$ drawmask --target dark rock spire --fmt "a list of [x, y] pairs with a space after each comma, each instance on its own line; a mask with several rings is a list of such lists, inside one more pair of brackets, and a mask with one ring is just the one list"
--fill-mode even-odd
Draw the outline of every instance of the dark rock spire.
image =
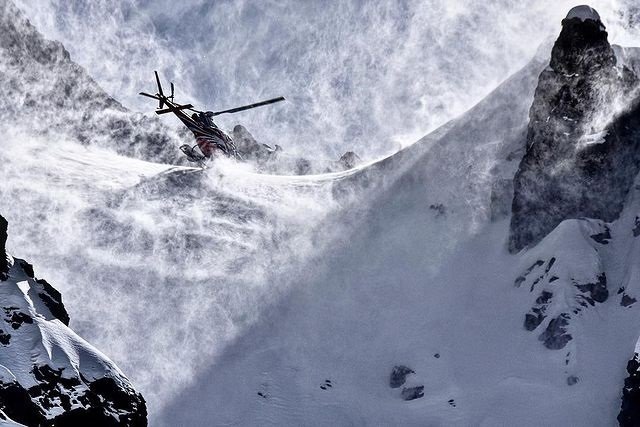
[[8, 223], [6, 219], [0, 215], [0, 280], [6, 280], [6, 274], [8, 271], [8, 262], [7, 258], [5, 245], [8, 237], [7, 231]]
[[509, 245], [510, 252], [516, 252], [539, 241], [565, 219], [587, 217], [612, 221], [619, 215], [625, 196], [637, 173], [640, 162], [640, 151], [635, 141], [640, 134], [640, 109], [631, 96], [639, 81], [636, 75], [626, 67], [617, 65], [615, 53], [607, 39], [607, 33], [596, 11], [585, 6], [573, 9], [562, 22], [562, 30], [553, 48], [549, 66], [541, 73], [531, 109], [527, 137], [527, 149], [514, 179], [514, 194]]

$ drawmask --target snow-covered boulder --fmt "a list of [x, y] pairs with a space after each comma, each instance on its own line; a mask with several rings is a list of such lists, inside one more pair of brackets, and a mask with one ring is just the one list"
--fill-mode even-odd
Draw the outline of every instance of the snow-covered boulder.
[[130, 382], [112, 361], [72, 331], [68, 326], [69, 318], [58, 292], [45, 281], [35, 278], [32, 266], [23, 260], [12, 257], [5, 252], [6, 232], [6, 221], [0, 215], [0, 255], [7, 263], [0, 280], [0, 420], [10, 426], [12, 422], [33, 426], [70, 426], [83, 425], [106, 426], [146, 426], [146, 406], [143, 397], [135, 391]]
[[530, 113], [526, 150], [514, 179], [514, 192], [509, 249], [514, 252], [538, 242], [565, 219], [586, 217], [612, 221], [620, 214], [627, 193], [640, 167], [640, 148], [635, 142], [640, 134], [640, 100], [634, 99], [639, 79], [626, 65], [618, 65], [615, 51], [608, 42], [606, 32], [600, 22], [592, 19], [564, 19], [561, 33], [553, 48], [549, 67], [541, 73]]

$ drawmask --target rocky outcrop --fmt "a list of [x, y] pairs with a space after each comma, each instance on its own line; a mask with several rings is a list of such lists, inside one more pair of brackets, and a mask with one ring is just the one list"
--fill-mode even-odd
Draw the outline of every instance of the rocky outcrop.
[[5, 247], [8, 236], [7, 232], [8, 224], [4, 217], [0, 216], [0, 280], [6, 280], [6, 276], [9, 267]]
[[135, 391], [130, 382], [111, 361], [68, 328], [69, 316], [64, 307], [60, 293], [44, 280], [36, 279], [32, 266], [25, 261], [6, 255], [3, 248], [6, 237], [6, 221], [0, 215], [0, 246], [7, 262], [7, 269], [0, 282], [0, 419], [31, 426], [71, 426], [84, 425], [107, 426], [146, 426], [146, 406], [143, 397]]
[[269, 162], [275, 161], [282, 149], [279, 145], [275, 145], [273, 148], [265, 144], [259, 143], [247, 129], [243, 126], [238, 124], [234, 127], [232, 135], [237, 148], [243, 159], [255, 162], [261, 168], [269, 167]]
[[608, 242], [594, 237], [604, 234], [609, 230], [606, 224], [595, 220], [569, 220], [562, 223], [525, 257], [527, 267], [515, 281], [515, 287], [527, 289], [531, 295], [531, 307], [524, 316], [523, 325], [525, 330], [536, 333], [540, 342], [550, 350], [562, 350], [573, 341], [575, 328], [573, 324], [583, 311], [607, 301], [610, 295], [608, 287], [606, 265], [600, 254], [602, 248]]
[[516, 252], [539, 241], [565, 219], [586, 217], [600, 219], [609, 222], [617, 218], [621, 211], [624, 199], [640, 169], [640, 147], [636, 142], [640, 134], [640, 107], [638, 99], [633, 100], [633, 94], [638, 84], [638, 79], [634, 72], [624, 64], [619, 64], [614, 51], [607, 39], [607, 33], [596, 12], [584, 6], [573, 9], [562, 23], [562, 31], [553, 48], [549, 66], [541, 73], [530, 113], [526, 151], [515, 176], [509, 246], [510, 252]]
[[633, 358], [628, 362], [626, 370], [629, 375], [625, 380], [623, 390], [621, 410], [617, 418], [618, 422], [621, 427], [635, 427], [640, 425], [640, 355], [636, 352]]
[[407, 376], [415, 373], [413, 370], [403, 365], [394, 366], [390, 375], [389, 384], [390, 388], [398, 388], [405, 384]]
[[417, 386], [413, 387], [403, 388], [401, 395], [402, 399], [408, 401], [413, 400], [424, 397], [424, 386]]
[[293, 156], [283, 153], [282, 147], [278, 145], [274, 147], [258, 142], [254, 136], [243, 126], [239, 124], [234, 127], [232, 137], [239, 153], [243, 160], [251, 162], [262, 172], [281, 174], [288, 174], [305, 175], [321, 173], [329, 173], [347, 170], [353, 168], [362, 162], [361, 158], [353, 151], [349, 151], [345, 153], [336, 161], [330, 161], [314, 159], [313, 161], [306, 158]]

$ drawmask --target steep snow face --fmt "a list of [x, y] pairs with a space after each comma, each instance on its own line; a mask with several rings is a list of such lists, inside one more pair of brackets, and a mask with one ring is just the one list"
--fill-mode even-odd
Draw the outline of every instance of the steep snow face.
[[[620, 220], [612, 224], [585, 220], [565, 221], [533, 250], [514, 257], [503, 248], [508, 226], [506, 219], [479, 227], [471, 236], [460, 236], [453, 251], [442, 235], [462, 226], [455, 212], [431, 216], [427, 206], [417, 200], [430, 185], [425, 181], [406, 183], [393, 196], [374, 203], [372, 216], [344, 244], [333, 247], [322, 265], [307, 272], [307, 281], [234, 346], [228, 347], [223, 357], [161, 417], [168, 426], [178, 422], [197, 423], [206, 418], [218, 424], [265, 425], [335, 424], [340, 425], [499, 425], [506, 420], [522, 425], [612, 425], [618, 412], [625, 365], [637, 337], [638, 308], [632, 301], [638, 296], [636, 217], [639, 208], [636, 190]], [[411, 370], [399, 387], [389, 386], [389, 377], [398, 365]], [[544, 317], [537, 328], [527, 327], [530, 310], [544, 306]], [[567, 312], [566, 334], [550, 323]], [[418, 386], [424, 395], [408, 402], [404, 399]], [[207, 406], [194, 402], [207, 395]], [[593, 400], [593, 390], [598, 390], [598, 399]]]
[[571, 19], [576, 18], [582, 20], [580, 21], [592, 20], [597, 22], [601, 20], [600, 16], [596, 10], [591, 7], [587, 5], [581, 5], [573, 8], [567, 13], [566, 19]]
[[35, 278], [32, 266], [23, 260], [6, 255], [4, 247], [5, 241], [0, 240], [2, 257], [7, 259], [9, 265], [0, 278], [0, 303], [2, 320], [0, 324], [0, 408], [11, 420], [30, 425], [46, 425], [71, 424], [75, 422], [90, 422], [102, 425], [146, 425], [146, 409], [144, 400], [141, 395], [137, 394], [128, 380], [110, 360], [67, 327], [69, 318], [58, 292], [44, 280]]
[[[69, 311], [83, 310], [83, 318], [74, 317], [73, 327], [117, 360], [148, 399], [154, 424], [162, 422], [162, 408], [191, 383], [205, 377], [205, 370], [223, 354], [225, 349], [268, 313], [292, 290], [310, 282], [313, 273], [307, 266], [325, 263], [324, 247], [336, 240], [338, 249], [349, 240], [348, 223], [333, 221], [330, 213], [348, 206], [350, 224], [359, 223], [369, 205], [359, 198], [363, 186], [381, 199], [402, 189], [404, 184], [396, 181], [398, 175], [411, 182], [416, 194], [398, 193], [399, 199], [388, 201], [402, 211], [405, 204], [419, 204], [420, 216], [405, 219], [427, 225], [441, 245], [428, 247], [435, 263], [457, 243], [456, 236], [447, 237], [441, 218], [457, 218], [454, 229], [467, 234], [490, 215], [492, 182], [511, 175], [517, 165], [517, 151], [521, 152], [527, 111], [543, 61], [535, 60], [468, 114], [391, 159], [347, 172], [311, 177], [258, 176], [236, 164], [220, 162], [206, 172], [126, 158], [104, 149], [57, 139], [44, 139], [25, 132], [6, 132], [8, 146], [0, 152], [4, 185], [0, 189], [2, 196], [15, 202], [6, 207], [11, 222], [22, 225], [9, 241], [38, 263], [45, 275], [61, 285]], [[385, 226], [400, 231], [405, 218], [400, 216]], [[428, 189], [434, 194], [425, 200], [424, 175], [432, 175]], [[176, 418], [188, 417], [189, 408], [176, 411]], [[438, 149], [434, 157], [424, 154], [431, 148]], [[455, 187], [448, 187], [452, 174], [456, 175]], [[41, 245], [26, 245], [37, 237]], [[512, 94], [527, 91], [523, 99]]]
[[157, 164], [119, 156], [111, 151], [61, 140], [42, 139], [27, 134], [6, 132], [9, 144], [0, 154], [2, 169], [1, 198], [13, 201], [3, 207], [16, 232], [9, 237], [10, 247], [17, 248], [40, 266], [40, 271], [58, 285], [71, 312], [80, 311], [86, 315], [72, 319], [72, 327], [100, 348], [106, 348], [149, 401], [154, 412], [183, 387], [224, 348], [292, 285], [291, 271], [341, 231], [335, 226], [317, 233], [316, 227], [336, 205], [329, 184], [345, 177], [341, 174], [312, 177], [260, 176], [244, 170], [240, 164], [221, 161], [208, 171]]
[[[454, 186], [439, 179], [446, 175], [434, 165], [446, 151], [454, 165], [479, 164], [500, 157], [484, 142], [469, 136], [478, 150], [465, 151], [467, 139], [439, 139], [392, 187], [370, 203], [371, 213], [343, 243], [333, 245], [319, 266], [308, 266], [304, 282], [232, 346], [228, 347], [216, 364], [166, 410], [161, 418], [163, 424], [211, 422], [215, 424], [264, 425], [501, 425], [506, 422], [524, 426], [551, 425], [613, 426], [618, 413], [626, 363], [637, 339], [638, 304], [637, 236], [638, 191], [629, 194], [621, 217], [611, 224], [595, 220], [566, 220], [532, 250], [511, 256], [504, 247], [508, 232], [508, 218], [492, 223], [477, 219], [471, 228], [472, 207], [482, 206]], [[490, 185], [473, 187], [489, 201]], [[542, 320], [535, 326], [527, 319], [542, 313]], [[434, 199], [442, 202], [444, 209], [429, 209]], [[470, 174], [466, 186], [478, 178]], [[208, 396], [204, 406], [198, 396]], [[508, 140], [491, 141], [499, 146]]]
[[[633, 349], [637, 331], [627, 326], [638, 322], [637, 306], [621, 307], [622, 294], [617, 295], [618, 278], [610, 271], [612, 297], [583, 309], [574, 282], [558, 282], [553, 289], [559, 303], [582, 309], [568, 328], [574, 339], [561, 350], [548, 350], [523, 327], [526, 311], [539, 296], [528, 287], [514, 288], [513, 280], [532, 264], [530, 256], [510, 256], [501, 249], [508, 225], [504, 221], [486, 228], [458, 248], [436, 274], [428, 252], [407, 260], [407, 247], [432, 250], [434, 234], [415, 223], [399, 238], [398, 225], [368, 226], [332, 255], [328, 268], [312, 271], [309, 283], [233, 347], [193, 388], [189, 388], [164, 415], [168, 426], [181, 420], [195, 424], [206, 418], [218, 424], [267, 425], [335, 424], [340, 425], [499, 425], [506, 421], [520, 425], [613, 425], [620, 403], [619, 399], [626, 360]], [[567, 224], [567, 232], [541, 243], [538, 248], [546, 256], [557, 255], [564, 271], [574, 266], [575, 278], [590, 283], [589, 273], [595, 266], [583, 260], [577, 267], [569, 264], [575, 255], [572, 249], [589, 248], [588, 236], [576, 235], [572, 224]], [[389, 387], [389, 377], [398, 364], [413, 370], [399, 388]], [[402, 391], [422, 386], [423, 397], [407, 402]], [[207, 405], [191, 403], [199, 396], [207, 396]], [[563, 259], [553, 248], [561, 248], [572, 257]], [[618, 273], [633, 267], [632, 255]], [[638, 289], [632, 277], [630, 294], [637, 295]], [[623, 246], [609, 260], [628, 253]], [[631, 230], [626, 225], [618, 229], [626, 236]], [[454, 226], [441, 218], [443, 227]], [[598, 390], [598, 399], [593, 399], [593, 390]], [[624, 237], [626, 245], [634, 240]], [[397, 215], [384, 218], [391, 222]]]
[[[625, 206], [617, 221], [571, 220], [562, 223], [533, 249], [513, 256], [506, 251], [509, 223], [501, 213], [500, 181], [514, 172], [525, 145], [526, 112], [533, 98], [515, 100], [509, 96], [511, 85], [528, 82], [521, 74], [496, 91], [487, 101], [436, 134], [416, 145], [351, 177], [364, 182], [378, 173], [395, 172], [387, 183], [384, 179], [367, 205], [368, 216], [356, 222], [347, 215], [344, 222], [359, 224], [355, 231], [323, 253], [321, 265], [307, 265], [302, 283], [223, 353], [219, 360], [164, 411], [161, 420], [168, 426], [179, 422], [254, 425], [500, 425], [506, 422], [521, 425], [613, 425], [620, 406], [620, 391], [625, 374], [624, 367], [636, 341], [638, 316], [635, 236], [638, 193], [623, 191], [621, 206]], [[520, 125], [509, 126], [504, 134], [491, 134], [495, 123], [512, 121]], [[495, 223], [488, 223], [494, 205], [496, 209]], [[204, 406], [197, 396], [208, 396]]]
[[[503, 248], [506, 225], [504, 219], [486, 229], [493, 207], [501, 206], [502, 194], [491, 198], [496, 182], [512, 177], [523, 149], [527, 113], [543, 61], [537, 58], [464, 116], [395, 156], [363, 169], [334, 186], [339, 194], [344, 186], [369, 185], [375, 188], [369, 200], [359, 200], [367, 213], [364, 220], [347, 214], [338, 223], [357, 224], [357, 228], [334, 242], [319, 258], [321, 263], [307, 263], [297, 286], [221, 354], [220, 358], [164, 410], [158, 421], [163, 425], [197, 424], [207, 420], [215, 424], [266, 425], [332, 424], [337, 425], [469, 425], [485, 419], [488, 426], [504, 419], [526, 420], [524, 412], [491, 413], [489, 409], [546, 369], [533, 361], [546, 349], [520, 331], [526, 296], [509, 291], [518, 270]], [[390, 376], [401, 365], [410, 370], [399, 387], [389, 387]], [[539, 400], [555, 387], [542, 382], [531, 390]], [[561, 383], [561, 367], [542, 376]], [[522, 89], [529, 95], [523, 99], [510, 95]], [[521, 394], [516, 407], [524, 408], [525, 396]], [[511, 378], [520, 376], [528, 372], [522, 382]], [[508, 378], [496, 387], [496, 378]], [[199, 396], [207, 396], [204, 405]]]
[[[85, 317], [71, 325], [110, 352], [150, 400], [153, 425], [204, 425], [230, 423], [245, 425], [400, 425], [497, 425], [516, 420], [519, 425], [602, 425], [615, 418], [632, 329], [614, 333], [635, 316], [636, 306], [623, 310], [617, 305], [615, 265], [600, 256], [601, 247], [573, 233], [587, 227], [603, 233], [606, 224], [572, 225], [542, 245], [537, 257], [509, 255], [505, 249], [512, 177], [525, 150], [528, 111], [539, 76], [548, 58], [547, 50], [466, 114], [392, 157], [345, 173], [308, 177], [258, 176], [236, 164], [220, 162], [206, 172], [131, 159], [97, 147], [82, 147], [63, 138], [43, 139], [28, 133], [7, 133], [8, 149], [0, 151], [2, 200], [13, 200], [6, 208], [13, 223], [22, 225], [10, 242], [18, 248], [37, 237], [42, 246], [29, 245], [30, 255], [62, 287], [71, 312], [84, 308]], [[513, 285], [539, 258], [543, 260], [542, 275], [556, 255], [554, 266], [563, 279], [537, 330], [530, 334], [523, 325], [543, 290], [554, 292], [552, 279], [533, 288]], [[579, 307], [578, 300], [589, 305], [566, 326], [577, 356], [566, 364], [565, 353], [542, 346], [538, 338], [554, 318]], [[563, 244], [597, 263], [577, 272], [571, 269], [576, 255]], [[578, 278], [580, 286], [599, 285], [598, 272], [607, 272], [607, 298], [602, 298], [602, 285], [580, 289], [571, 281]], [[603, 390], [603, 398], [592, 404], [594, 389]]]

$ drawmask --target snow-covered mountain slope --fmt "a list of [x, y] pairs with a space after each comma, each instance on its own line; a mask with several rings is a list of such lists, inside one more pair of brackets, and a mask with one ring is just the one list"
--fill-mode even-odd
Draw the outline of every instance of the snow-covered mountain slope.
[[0, 101], [0, 117], [4, 127], [16, 128], [21, 127], [56, 140], [63, 136], [89, 144], [110, 148], [120, 153], [140, 158], [174, 162], [181, 158], [169, 147], [183, 140], [173, 130], [161, 124], [159, 120], [130, 112], [102, 90], [83, 68], [73, 62], [65, 48], [58, 42], [46, 40], [30, 23], [11, 0], [0, 2], [0, 79], [3, 89], [3, 95]]
[[[637, 332], [633, 260], [636, 241], [628, 235], [636, 206], [632, 192], [618, 221], [572, 220], [563, 223], [531, 250], [514, 256], [506, 251], [514, 176], [526, 149], [527, 122], [539, 76], [549, 61], [549, 48], [542, 47], [537, 57], [470, 111], [392, 157], [342, 173], [303, 177], [257, 175], [237, 164], [222, 161], [206, 172], [132, 159], [113, 152], [113, 147], [81, 146], [65, 135], [35, 135], [27, 130], [8, 132], [0, 156], [0, 198], [8, 202], [2, 207], [18, 231], [9, 240], [60, 285], [70, 311], [83, 315], [71, 325], [119, 362], [148, 400], [152, 425], [354, 425], [502, 425], [612, 425], [619, 409], [625, 363], [632, 355]], [[632, 49], [614, 48], [617, 58], [633, 69], [638, 60]]]
[[[513, 256], [508, 253], [509, 218], [488, 222], [497, 184], [490, 172], [514, 173], [525, 146], [526, 114], [533, 98], [513, 100], [506, 82], [501, 95], [458, 120], [459, 133], [452, 133], [453, 123], [428, 141], [429, 150], [417, 145], [352, 177], [365, 184], [377, 173], [389, 174], [374, 181], [374, 196], [365, 209], [370, 212], [353, 233], [332, 244], [319, 265], [308, 265], [297, 287], [219, 358], [162, 416], [167, 426], [180, 421], [201, 426], [206, 419], [216, 424], [267, 425], [523, 425], [614, 425], [619, 411], [626, 365], [638, 337], [635, 272], [637, 192], [627, 194], [619, 219], [608, 222], [573, 218], [562, 223], [531, 250]], [[516, 119], [508, 135], [487, 140], [473, 130], [486, 129], [489, 136], [505, 114]], [[389, 378], [399, 365], [414, 371], [400, 388], [390, 387]], [[487, 105], [497, 107], [495, 117]], [[538, 84], [536, 74], [530, 89]], [[206, 406], [198, 396], [206, 396]]]
[[[38, 264], [43, 274], [60, 285], [70, 311], [82, 313], [73, 320], [73, 328], [101, 348], [109, 348], [109, 355], [122, 366], [155, 410], [190, 381], [212, 358], [292, 284], [286, 273], [298, 267], [295, 263], [329, 242], [329, 235], [340, 232], [338, 228], [316, 232], [316, 227], [335, 206], [330, 183], [346, 174], [333, 174], [320, 177], [284, 177], [255, 175], [232, 163], [221, 162], [208, 171], [157, 164], [119, 156], [106, 150], [59, 140], [54, 144], [23, 132], [8, 139], [16, 142], [0, 153], [3, 183], [0, 192], [8, 218], [16, 227], [8, 242]], [[37, 239], [41, 245], [28, 245]]]
[[[180, 420], [198, 426], [207, 418], [217, 425], [236, 423], [243, 425], [426, 425], [501, 425], [512, 422], [522, 425], [613, 425], [619, 408], [625, 362], [633, 350], [637, 330], [625, 326], [637, 323], [637, 307], [621, 308], [621, 294], [581, 314], [570, 330], [575, 340], [562, 351], [548, 350], [538, 340], [539, 331], [530, 335], [522, 325], [539, 294], [514, 285], [514, 280], [532, 264], [531, 256], [515, 257], [507, 254], [503, 244], [508, 225], [505, 220], [484, 229], [450, 255], [445, 265], [438, 268], [424, 252], [414, 254], [406, 249], [430, 249], [440, 243], [414, 225], [409, 233], [398, 236], [397, 227], [368, 226], [351, 239], [351, 245], [337, 249], [326, 268], [310, 271], [305, 286], [281, 304], [279, 313], [267, 317], [224, 355], [194, 387], [188, 389], [164, 415], [168, 426]], [[401, 390], [389, 388], [389, 376], [396, 365], [406, 365], [414, 371], [405, 387], [424, 386], [424, 398], [409, 402], [403, 401]], [[554, 310], [579, 307], [573, 282], [558, 282]], [[552, 235], [537, 248], [547, 256], [560, 244], [568, 253], [585, 245], [572, 233], [568, 241]], [[592, 266], [583, 262], [573, 270], [586, 275]], [[197, 396], [207, 396], [205, 406]], [[443, 228], [453, 225], [442, 220]]]
[[[539, 58], [459, 121], [453, 122], [397, 157], [348, 172], [314, 177], [285, 177], [259, 176], [224, 162], [204, 174], [186, 168], [172, 171], [170, 167], [125, 158], [95, 147], [82, 147], [60, 138], [48, 140], [25, 133], [8, 134], [11, 144], [1, 153], [6, 185], [0, 190], [7, 200], [32, 202], [6, 212], [13, 223], [37, 224], [12, 238], [18, 248], [37, 235], [52, 245], [32, 248], [28, 255], [63, 287], [69, 306], [85, 315], [74, 327], [101, 347], [109, 347], [111, 355], [127, 370], [155, 409], [198, 376], [201, 369], [293, 287], [299, 286], [298, 273], [334, 238], [345, 239], [347, 225], [333, 222], [328, 215], [336, 209], [349, 208], [355, 223], [369, 206], [359, 199], [368, 193], [382, 198], [397, 176], [402, 174], [433, 145], [439, 150], [429, 161], [444, 183], [448, 168], [440, 168], [435, 156], [462, 155], [467, 168], [475, 168], [475, 176], [483, 176], [495, 162], [475, 165], [472, 151], [456, 150], [441, 141], [444, 134], [453, 145], [459, 140], [471, 148], [481, 136], [478, 152], [493, 153], [501, 134], [509, 135], [509, 146], [521, 132], [537, 74], [544, 64]], [[444, 199], [436, 198], [426, 206], [428, 221], [453, 208], [438, 205]], [[155, 325], [153, 334], [147, 333], [139, 314]], [[465, 134], [465, 123], [474, 123], [475, 138]], [[109, 307], [96, 306], [93, 301], [110, 301]], [[62, 230], [68, 238], [61, 243], [57, 236]], [[175, 322], [161, 321], [170, 312]], [[491, 185], [488, 177], [476, 185]], [[141, 347], [147, 350], [132, 353], [129, 349]], [[486, 216], [488, 204], [477, 212]], [[358, 187], [370, 185], [364, 194]], [[513, 95], [525, 91], [524, 99]], [[457, 176], [465, 176], [466, 170], [459, 170]], [[474, 186], [470, 179], [460, 184]], [[83, 283], [101, 283], [87, 288]], [[70, 291], [82, 287], [82, 293]], [[466, 216], [464, 208], [456, 211]], [[491, 129], [480, 124], [491, 123]]]
[[68, 425], [120, 425], [143, 426], [147, 424], [145, 400], [133, 388], [130, 382], [108, 358], [68, 328], [69, 316], [62, 302], [60, 293], [44, 280], [35, 278], [32, 266], [25, 261], [6, 254], [7, 222], [0, 215], [0, 303], [3, 321], [0, 327], [0, 408], [8, 422], [12, 421], [31, 426]]

